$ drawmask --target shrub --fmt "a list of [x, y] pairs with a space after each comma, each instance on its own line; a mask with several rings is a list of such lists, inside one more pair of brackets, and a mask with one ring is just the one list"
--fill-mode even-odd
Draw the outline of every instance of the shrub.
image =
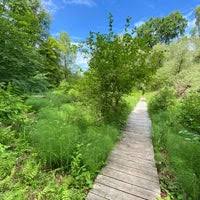
[[149, 105], [149, 109], [150, 113], [155, 113], [159, 111], [163, 111], [168, 109], [168, 108], [174, 104], [175, 100], [175, 93], [173, 89], [171, 88], [166, 87], [162, 89], [161, 89], [157, 95], [156, 95], [150, 100]]
[[58, 88], [58, 89], [52, 92], [53, 91], [43, 94], [45, 95], [33, 95], [29, 97], [26, 101], [26, 105], [31, 106], [34, 111], [38, 111], [42, 108], [47, 107], [59, 107], [63, 105], [64, 104], [69, 103], [76, 102], [76, 95], [77, 91], [75, 89], [71, 89], [68, 91], [66, 91], [63, 89]]
[[197, 93], [192, 93], [185, 97], [182, 101], [180, 112], [180, 123], [187, 129], [196, 133], [200, 134], [200, 93], [195, 92]]
[[[0, 143], [0, 161], [1, 159], [0, 166], [0, 182], [7, 176], [10, 174], [12, 169], [15, 164], [16, 160], [16, 153], [14, 152], [9, 152], [7, 149], [8, 147]], [[0, 189], [1, 191], [1, 187]]]
[[31, 96], [27, 99], [25, 103], [33, 109], [31, 110], [38, 111], [42, 108], [44, 108], [50, 105], [50, 103], [48, 99], [44, 96], [39, 95], [41, 96], [36, 95], [38, 96]]
[[63, 94], [59, 94], [51, 92], [44, 95], [37, 95], [31, 96], [26, 100], [26, 104], [31, 107], [34, 111], [38, 111], [43, 108], [48, 107], [60, 107], [62, 104], [67, 103], [68, 103], [68, 98]]
[[13, 131], [12, 131], [10, 127], [0, 127], [0, 143], [4, 145], [12, 144], [16, 138], [15, 137], [16, 133]]
[[27, 116], [28, 106], [24, 105], [23, 100], [18, 97], [12, 94], [8, 91], [7, 91], [0, 89], [0, 116], [1, 122], [5, 125], [12, 125], [16, 127], [14, 128], [17, 128], [28, 120]]

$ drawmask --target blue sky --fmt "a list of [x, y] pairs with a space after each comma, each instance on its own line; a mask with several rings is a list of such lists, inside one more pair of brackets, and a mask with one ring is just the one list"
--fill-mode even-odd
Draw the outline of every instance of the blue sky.
[[[167, 15], [173, 11], [178, 10], [182, 12], [185, 17], [189, 20], [189, 25], [190, 29], [194, 24], [194, 20], [193, 17], [194, 13], [192, 12], [196, 6], [200, 4], [200, 0], [42, 0], [44, 7], [48, 9], [52, 16], [51, 33], [53, 36], [62, 31], [67, 32], [71, 37], [73, 41], [84, 40], [88, 35], [89, 31], [94, 31], [107, 32], [107, 17], [109, 12], [113, 13], [114, 19], [114, 30], [119, 33], [123, 31], [125, 20], [127, 16], [132, 16], [132, 25], [137, 25], [142, 23], [147, 20], [151, 17], [159, 17]], [[79, 58], [80, 62], [87, 62], [83, 59]]]

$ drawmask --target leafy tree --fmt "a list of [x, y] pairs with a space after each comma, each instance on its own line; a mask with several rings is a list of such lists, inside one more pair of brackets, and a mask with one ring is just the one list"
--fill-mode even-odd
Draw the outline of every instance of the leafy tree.
[[61, 32], [57, 40], [55, 37], [50, 37], [41, 45], [40, 52], [41, 54], [44, 58], [44, 66], [42, 70], [42, 73], [46, 74], [50, 83], [53, 85], [58, 85], [60, 81], [67, 77], [67, 76], [71, 74], [71, 66], [74, 62], [74, 59], [76, 56], [77, 47], [75, 45], [71, 44], [70, 37], [65, 32]]
[[25, 0], [27, 1], [21, 0], [14, 1], [10, 0], [5, 0], [7, 1], [3, 1], [1, 5], [2, 15], [5, 18], [14, 26], [20, 31], [24, 33], [25, 33], [24, 36], [26, 40], [30, 44], [38, 44], [38, 43], [43, 41], [44, 39], [48, 37], [49, 24], [50, 20], [49, 21], [49, 16], [43, 8], [42, 8], [40, 0]]
[[0, 27], [1, 25], [0, 34], [0, 59], [1, 57], [0, 66], [0, 82], [7, 84], [11, 82], [15, 85], [17, 85], [20, 90], [25, 90], [30, 83], [32, 78], [37, 75], [42, 67], [42, 58], [39, 52], [39, 47], [48, 34], [48, 16], [42, 8], [38, 0], [26, 1], [21, 0], [15, 1], [7, 0], [9, 1], [1, 1], [0, 6]]
[[136, 32], [138, 37], [147, 39], [149, 44], [151, 47], [160, 42], [163, 43], [168, 43], [173, 39], [182, 35], [183, 35], [184, 32], [187, 25], [187, 21], [182, 15], [180, 12], [174, 12], [168, 16], [161, 18], [152, 18], [148, 21], [140, 26], [141, 27], [136, 28]]
[[108, 34], [95, 33], [91, 33], [88, 42], [89, 47], [91, 51], [91, 59], [89, 65], [89, 69], [86, 73], [87, 84], [88, 86], [87, 91], [89, 92], [88, 96], [94, 101], [97, 108], [101, 113], [103, 117], [107, 120], [111, 120], [113, 116], [120, 112], [122, 108], [122, 98], [124, 94], [128, 94], [136, 83], [140, 82], [146, 79], [149, 75], [152, 70], [147, 64], [146, 60], [149, 50], [146, 44], [146, 41], [142, 38], [134, 38], [131, 34], [127, 33], [121, 36], [114, 33], [112, 27], [113, 20], [112, 15], [110, 15], [109, 32]]
[[61, 65], [65, 68], [63, 69], [70, 70], [70, 65], [74, 63], [75, 57], [76, 59], [77, 46], [72, 44], [69, 36], [66, 32], [61, 32], [59, 36], [58, 41], [60, 46], [61, 54]]
[[197, 32], [200, 37], [200, 6], [199, 6], [198, 7], [197, 6], [195, 10], [195, 14], [196, 22], [195, 20], [196, 28]]
[[60, 81], [64, 79], [64, 71], [61, 69], [60, 62], [61, 51], [59, 43], [55, 38], [51, 37], [49, 37], [41, 46], [40, 53], [44, 58], [44, 63], [42, 71], [42, 73], [46, 74], [47, 77], [49, 82], [53, 85], [58, 85]]

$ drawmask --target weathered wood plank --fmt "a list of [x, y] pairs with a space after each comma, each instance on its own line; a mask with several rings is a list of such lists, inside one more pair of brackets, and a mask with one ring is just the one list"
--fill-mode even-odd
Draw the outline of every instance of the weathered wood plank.
[[120, 181], [125, 181], [123, 182], [128, 183], [142, 188], [148, 190], [154, 191], [154, 189], [158, 187], [158, 186], [159, 185], [154, 182], [144, 179], [141, 178], [136, 176], [131, 175], [115, 170], [108, 168], [104, 168], [101, 174], [105, 176], [112, 177], [110, 178], [114, 178]]
[[97, 195], [91, 192], [90, 192], [87, 197], [87, 200], [108, 200], [108, 199]]
[[120, 150], [116, 148], [116, 149], [113, 150], [113, 152], [115, 152], [119, 154], [119, 152], [122, 158], [124, 154], [125, 155], [136, 157], [140, 159], [142, 159], [146, 161], [146, 160], [148, 161], [152, 161], [153, 163], [152, 159], [153, 161], [154, 157], [153, 153], [151, 153], [145, 154], [141, 152], [136, 152], [135, 150], [135, 152], [123, 150]]
[[134, 168], [140, 170], [144, 173], [149, 174], [156, 176], [157, 174], [157, 172], [155, 168], [144, 165], [134, 162], [125, 160], [124, 159], [111, 157], [109, 160], [111, 163], [112, 165], [112, 162], [118, 163], [122, 165]]
[[105, 166], [114, 170], [117, 170], [124, 173], [135, 176], [139, 177], [143, 179], [151, 181], [156, 183], [159, 184], [159, 182], [156, 176], [149, 175], [142, 173], [142, 171], [128, 167], [124, 166], [125, 165], [120, 165], [116, 163], [112, 163], [112, 165]]
[[120, 181], [116, 179], [111, 178], [106, 176], [99, 175], [96, 181], [98, 183], [103, 184], [107, 186], [111, 186], [111, 187], [124, 192], [129, 193], [135, 196], [146, 199], [155, 199], [157, 195], [158, 194], [156, 193], [160, 191], [154, 191], [147, 190], [143, 188], [139, 187], [135, 185]]
[[121, 191], [110, 186], [104, 185], [105, 184], [96, 183], [94, 186], [93, 190], [92, 191], [93, 193], [103, 197], [110, 200], [142, 200], [146, 198], [142, 198], [123, 191]]
[[118, 158], [121, 157], [120, 159], [122, 159], [126, 161], [129, 161], [134, 162], [140, 165], [140, 163], [143, 167], [144, 165], [150, 168], [152, 167], [156, 167], [155, 166], [153, 163], [149, 162], [146, 160], [142, 160], [141, 158], [133, 157], [121, 154], [122, 155], [118, 154], [117, 154], [113, 152], [111, 155], [112, 159], [113, 158], [119, 159]]

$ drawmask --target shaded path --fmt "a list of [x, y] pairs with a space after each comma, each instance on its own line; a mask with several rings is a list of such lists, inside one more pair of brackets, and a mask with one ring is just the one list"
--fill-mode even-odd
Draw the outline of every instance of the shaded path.
[[147, 105], [145, 101], [140, 100], [135, 109], [130, 115], [126, 126], [124, 132], [123, 137], [112, 152], [108, 159], [107, 165], [96, 178], [93, 188], [89, 193], [86, 200], [140, 200], [144, 199], [149, 200], [154, 200], [158, 197], [160, 193], [160, 189], [157, 172], [155, 165], [153, 148], [151, 140], [151, 135], [150, 130], [151, 122], [148, 116], [147, 109]]

